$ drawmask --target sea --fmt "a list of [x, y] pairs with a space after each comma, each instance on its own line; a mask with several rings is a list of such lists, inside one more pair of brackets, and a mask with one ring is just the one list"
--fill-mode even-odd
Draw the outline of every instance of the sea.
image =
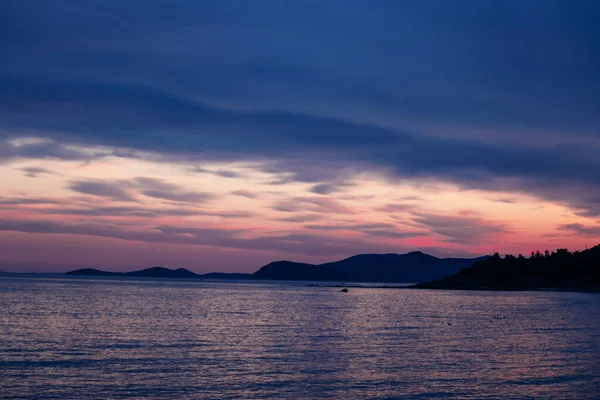
[[346, 294], [337, 287], [311, 286], [304, 282], [198, 281], [163, 281], [143, 279], [6, 276], [0, 276], [0, 399], [457, 399], [600, 399], [600, 295], [587, 293], [454, 291], [350, 287]]

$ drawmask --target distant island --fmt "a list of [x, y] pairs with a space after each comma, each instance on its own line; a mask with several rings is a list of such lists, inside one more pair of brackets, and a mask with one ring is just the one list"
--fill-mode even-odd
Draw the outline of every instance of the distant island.
[[79, 269], [65, 273], [68, 275], [93, 276], [114, 276], [133, 277], [156, 278], [183, 279], [249, 279], [252, 274], [234, 273], [217, 273], [197, 274], [184, 268], [174, 269], [170, 269], [162, 267], [152, 267], [146, 269], [128, 272], [113, 272], [100, 270], [91, 268]]
[[551, 289], [559, 290], [600, 292], [600, 245], [587, 250], [570, 252], [566, 249], [559, 249], [555, 252], [532, 252], [530, 257], [506, 255], [503, 259], [498, 253], [467, 268], [463, 268], [457, 273], [450, 276], [414, 285], [413, 288], [440, 289], [476, 290], [528, 290]]
[[155, 267], [137, 271], [127, 272], [111, 272], [88, 268], [68, 272], [67, 275], [143, 277], [150, 278], [201, 279], [241, 279], [274, 280], [330, 281], [349, 282], [412, 283], [435, 279], [455, 273], [485, 258], [439, 258], [420, 252], [412, 252], [405, 254], [363, 254], [354, 256], [338, 261], [318, 265], [285, 261], [280, 261], [269, 263], [252, 274], [230, 273], [217, 273], [197, 274], [184, 268], [174, 269]]

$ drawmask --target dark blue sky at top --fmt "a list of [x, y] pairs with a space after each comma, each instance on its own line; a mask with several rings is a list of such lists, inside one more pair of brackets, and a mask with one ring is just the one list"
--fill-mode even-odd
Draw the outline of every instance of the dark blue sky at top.
[[379, 170], [391, 178], [437, 178], [471, 188], [521, 191], [574, 206], [586, 215], [600, 215], [600, 17], [600, 2], [591, 1], [377, 1], [329, 0], [267, 1], [3, 0], [0, 5], [0, 139], [24, 135], [52, 137], [59, 142], [14, 149], [0, 142], [0, 160], [16, 157], [78, 157], [60, 146], [68, 143], [97, 144], [162, 153], [162, 157], [201, 161], [215, 159], [276, 159], [273, 168], [296, 173], [297, 180], [319, 182], [335, 178], [336, 172], [349, 168]]

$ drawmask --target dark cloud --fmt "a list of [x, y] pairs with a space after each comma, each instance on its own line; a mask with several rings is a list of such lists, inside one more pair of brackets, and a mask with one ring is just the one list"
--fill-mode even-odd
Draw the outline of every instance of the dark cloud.
[[[307, 160], [306, 154], [299, 154], [297, 146], [293, 149], [290, 148], [291, 156], [285, 157], [277, 157], [262, 163], [261, 170], [267, 173], [280, 175], [276, 179], [266, 183], [273, 185], [279, 185], [294, 182], [312, 183], [316, 189], [315, 193], [322, 194], [326, 191], [333, 189], [337, 186], [352, 186], [350, 181], [354, 173], [361, 171], [361, 166], [357, 164], [340, 163], [340, 155], [331, 159], [324, 157], [318, 157], [318, 162]], [[366, 126], [361, 127], [367, 132], [374, 127]], [[327, 123], [334, 124], [343, 121], [335, 120], [331, 120]], [[322, 149], [313, 148], [310, 153], [322, 151]], [[305, 136], [306, 132], [301, 135]], [[393, 136], [392, 132], [389, 133]]]
[[399, 203], [389, 203], [385, 205], [377, 208], [375, 209], [378, 211], [389, 213], [393, 213], [406, 212], [412, 210], [415, 206], [411, 204]]
[[215, 216], [223, 218], [240, 219], [253, 217], [257, 215], [256, 213], [245, 211], [208, 211], [205, 210], [198, 212], [198, 215], [211, 216]]
[[501, 198], [497, 198], [491, 199], [491, 200], [496, 202], [508, 204], [515, 204], [519, 201], [517, 199], [506, 197], [499, 197]]
[[[101, 75], [115, 79], [137, 74], [137, 81], [151, 82], [187, 93], [199, 92], [218, 100], [239, 98], [272, 105], [314, 100], [319, 94], [328, 104], [337, 101], [356, 106], [356, 102], [370, 103], [374, 109], [395, 110], [400, 115], [448, 121], [453, 120], [525, 126], [585, 126], [598, 120], [591, 114], [591, 102], [598, 100], [588, 82], [597, 83], [598, 56], [596, 50], [600, 34], [596, 22], [598, 7], [594, 1], [570, 1], [534, 0], [527, 3], [464, 1], [458, 6], [432, 0], [414, 3], [356, 1], [302, 2], [284, 5], [270, 0], [251, 6], [239, 1], [178, 1], [175, 8], [167, 1], [118, 3], [114, 0], [79, 2], [72, 0], [62, 5], [68, 14], [43, 3], [12, 3], [3, 9], [5, 71], [38, 72], [42, 64], [48, 72], [61, 77], [72, 75], [73, 79]], [[112, 15], [115, 27], [121, 22], [128, 27], [118, 30], [106, 25], [101, 15]], [[130, 24], [132, 14], [136, 16], [136, 24]]]
[[575, 207], [581, 209], [575, 214], [582, 217], [600, 217], [600, 199], [592, 199], [585, 201], [585, 199], [582, 201], [576, 201], [574, 205]]
[[256, 199], [258, 196], [258, 194], [252, 191], [248, 190], [240, 189], [242, 190], [237, 190], [232, 192], [233, 195], [235, 195], [248, 198], [249, 199]]
[[41, 175], [53, 174], [53, 172], [47, 169], [39, 167], [26, 167], [28, 168], [24, 168], [21, 170], [25, 173], [27, 177], [35, 178]]
[[278, 201], [272, 208], [277, 211], [286, 212], [302, 212], [307, 211], [326, 214], [332, 213], [337, 214], [351, 214], [352, 210], [336, 199], [329, 197], [295, 197]]
[[218, 196], [212, 193], [189, 190], [181, 186], [173, 184], [161, 179], [143, 177], [139, 177], [133, 180], [120, 180], [116, 181], [106, 180], [81, 180], [73, 182], [69, 185], [70, 189], [76, 192], [84, 194], [110, 198], [117, 201], [137, 201], [132, 193], [139, 193], [148, 197], [182, 203], [204, 203], [214, 199]]
[[243, 178], [244, 176], [236, 171], [220, 169], [215, 171], [211, 170], [201, 167], [194, 167], [192, 170], [193, 172], [209, 174], [221, 177], [228, 178]]
[[97, 180], [81, 180], [72, 182], [69, 186], [70, 190], [83, 194], [109, 198], [118, 201], [129, 202], [136, 201], [128, 189], [129, 185], [125, 182], [117, 182]]
[[587, 237], [600, 237], [600, 225], [593, 226], [589, 226], [583, 225], [579, 223], [574, 223], [572, 224], [566, 224], [559, 226], [558, 230], [568, 233], [580, 236]]
[[361, 230], [384, 229], [391, 229], [395, 228], [395, 225], [386, 223], [361, 223], [359, 224], [346, 224], [342, 225], [330, 224], [320, 224], [306, 225], [306, 227], [310, 229], [321, 230]]
[[431, 231], [445, 237], [445, 241], [454, 243], [465, 244], [481, 243], [489, 239], [491, 235], [505, 233], [506, 229], [504, 225], [477, 217], [467, 216], [451, 216], [435, 214], [421, 213], [415, 213], [413, 218], [414, 222]]
[[401, 201], [420, 201], [425, 200], [421, 197], [412, 195], [410, 196], [404, 196], [399, 198], [398, 200]]
[[228, 178], [243, 178], [243, 175], [231, 170], [225, 170], [221, 169], [216, 171], [213, 173], [217, 176]]
[[[390, 179], [431, 179], [455, 183], [464, 188], [523, 192], [568, 205], [584, 216], [600, 216], [600, 164], [598, 160], [600, 123], [600, 52], [599, 4], [593, 0], [534, 0], [522, 2], [464, 0], [458, 4], [429, 0], [417, 2], [378, 1], [259, 2], [178, 0], [175, 7], [168, 1], [65, 0], [59, 8], [40, 1], [4, 2], [0, 5], [0, 47], [4, 56], [0, 72], [0, 131], [33, 133], [56, 141], [18, 147], [0, 143], [0, 160], [53, 157], [80, 161], [104, 155], [87, 153], [65, 144], [102, 145], [133, 151], [156, 152], [183, 162], [213, 159], [270, 161], [264, 169], [280, 175], [271, 183], [312, 182], [315, 193], [332, 193], [338, 180], [366, 169], [386, 174]], [[190, 192], [174, 194], [174, 200], [203, 201]], [[149, 194], [163, 199], [168, 193], [159, 189], [150, 189]], [[439, 128], [426, 130], [406, 121], [426, 123]], [[448, 130], [477, 132], [461, 135], [446, 134]], [[514, 138], [528, 136], [527, 147]], [[219, 176], [235, 177], [224, 169]]]
[[310, 192], [323, 195], [328, 195], [337, 192], [341, 191], [349, 187], [353, 186], [353, 184], [349, 182], [343, 182], [345, 181], [339, 182], [333, 182], [321, 183], [313, 186], [310, 190]]
[[60, 204], [62, 203], [55, 199], [45, 198], [0, 198], [0, 205], [18, 205], [16, 206], [23, 205], [53, 205]]
[[146, 189], [141, 191], [143, 195], [150, 197], [177, 202], [182, 202], [193, 203], [204, 202], [215, 197], [211, 194], [207, 193], [191, 192], [183, 192], [175, 193], [167, 191], [155, 189]]
[[135, 180], [142, 194], [146, 196], [161, 199], [178, 202], [193, 203], [202, 203], [217, 198], [213, 193], [195, 191], [191, 191], [179, 186], [160, 179], [140, 177]]
[[324, 216], [321, 214], [302, 214], [293, 216], [290, 217], [280, 218], [279, 221], [286, 222], [302, 223], [307, 222], [315, 221], [324, 219]]

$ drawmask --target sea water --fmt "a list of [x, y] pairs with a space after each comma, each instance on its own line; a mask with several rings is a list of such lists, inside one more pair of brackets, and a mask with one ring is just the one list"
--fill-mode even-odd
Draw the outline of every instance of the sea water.
[[600, 399], [600, 294], [557, 292], [483, 292], [356, 288], [342, 294], [339, 288], [306, 286], [302, 283], [212, 282], [14, 277], [0, 276], [0, 399], [310, 399], [327, 398], [354, 399], [388, 398], [409, 399]]

